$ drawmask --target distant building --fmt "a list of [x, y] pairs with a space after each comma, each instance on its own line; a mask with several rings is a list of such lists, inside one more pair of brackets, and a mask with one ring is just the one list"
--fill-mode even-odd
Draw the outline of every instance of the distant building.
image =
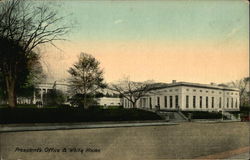
[[121, 106], [122, 105], [121, 100], [121, 98], [117, 98], [105, 97], [101, 97], [103, 98], [99, 98], [97, 99], [98, 105], [103, 106]]
[[33, 104], [34, 104], [38, 101], [43, 101], [44, 94], [45, 94], [49, 92], [49, 90], [56, 89], [61, 91], [66, 94], [68, 93], [69, 88], [69, 84], [68, 84], [64, 82], [59, 82], [55, 81], [54, 83], [42, 83], [36, 86], [35, 90], [34, 91], [33, 100]]
[[[195, 111], [218, 111], [222, 110], [227, 111], [239, 111], [240, 102], [239, 95], [239, 90], [235, 88], [230, 88], [226, 86], [220, 86], [213, 83], [209, 85], [205, 84], [192, 83], [184, 82], [178, 82], [174, 81], [169, 84], [165, 84], [151, 89], [149, 93], [145, 96], [139, 99], [136, 104], [137, 108], [157, 109], [164, 110], [172, 110]], [[123, 98], [123, 104], [124, 108], [131, 108], [132, 104], [127, 99]]]

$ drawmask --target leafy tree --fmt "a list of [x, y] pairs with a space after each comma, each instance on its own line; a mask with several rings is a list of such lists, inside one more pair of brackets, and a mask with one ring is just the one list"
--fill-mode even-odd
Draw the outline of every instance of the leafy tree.
[[[80, 97], [82, 98], [83, 102], [82, 107], [86, 108], [91, 104], [90, 95], [93, 95], [99, 90], [106, 87], [103, 76], [103, 71], [104, 70], [100, 69], [100, 64], [92, 55], [85, 53], [81, 53], [79, 57], [79, 59], [68, 71], [71, 76], [70, 80], [69, 78], [70, 85], [71, 83], [70, 88], [71, 92], [75, 95], [81, 95]], [[89, 95], [90, 97], [86, 97]]]
[[69, 27], [62, 26], [59, 22], [63, 21], [63, 17], [58, 17], [56, 11], [43, 4], [39, 5], [33, 5], [33, 2], [22, 0], [4, 0], [0, 2], [0, 68], [0, 73], [5, 84], [7, 94], [7, 99], [9, 107], [16, 107], [16, 102], [17, 86], [19, 86], [22, 81], [27, 79], [29, 72], [30, 67], [28, 67], [31, 62], [39, 62], [37, 61], [32, 61], [32, 58], [34, 58], [34, 50], [42, 44], [47, 43], [51, 43], [55, 40], [62, 40], [61, 36], [67, 33]]
[[60, 105], [64, 104], [65, 100], [66, 102], [66, 97], [64, 93], [62, 91], [55, 89], [51, 89], [53, 90], [48, 90], [48, 93], [45, 95], [46, 99], [46, 101], [45, 99], [47, 105]]
[[[85, 107], [87, 103], [88, 107], [92, 105], [97, 105], [97, 100], [94, 98], [97, 98], [93, 95], [89, 94], [86, 95], [78, 93], [78, 94], [73, 95], [70, 99], [70, 101], [71, 105], [84, 108], [84, 105]], [[85, 108], [87, 108], [86, 106]]]

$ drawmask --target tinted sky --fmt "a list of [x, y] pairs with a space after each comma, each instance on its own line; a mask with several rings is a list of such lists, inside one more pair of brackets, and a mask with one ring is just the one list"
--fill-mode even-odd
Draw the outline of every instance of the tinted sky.
[[81, 1], [65, 1], [61, 2], [60, 15], [72, 14], [69, 21], [74, 23], [75, 26], [72, 33], [67, 37], [71, 42], [57, 42], [56, 44], [61, 50], [49, 47], [45, 49], [44, 60], [50, 73], [50, 80], [66, 78], [68, 76], [67, 69], [77, 60], [77, 56], [82, 52], [90, 53], [98, 59], [104, 69], [106, 82], [109, 82], [118, 80], [125, 76], [130, 76], [131, 80], [142, 81], [152, 79], [156, 81], [167, 82], [173, 80], [206, 83], [214, 82], [219, 83], [239, 79], [248, 75], [249, 71], [249, 9], [246, 1], [240, 0], [231, 0], [211, 1], [207, 0], [199, 1], [194, 0], [172, 1]]

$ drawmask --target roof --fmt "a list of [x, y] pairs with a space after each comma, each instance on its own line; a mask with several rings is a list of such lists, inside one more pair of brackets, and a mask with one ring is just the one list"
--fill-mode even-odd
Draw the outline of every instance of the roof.
[[197, 83], [183, 82], [176, 82], [174, 83], [156, 83], [151, 85], [150, 90], [155, 90], [159, 89], [170, 88], [179, 86], [194, 87], [199, 88], [216, 89], [230, 91], [238, 91], [240, 90], [236, 88], [232, 88], [225, 85], [219, 84], [220, 85], [212, 84], [201, 84]]

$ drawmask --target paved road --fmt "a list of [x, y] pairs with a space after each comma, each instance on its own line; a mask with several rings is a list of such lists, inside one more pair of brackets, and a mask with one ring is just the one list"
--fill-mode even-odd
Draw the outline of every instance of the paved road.
[[[199, 123], [181, 123], [180, 125], [166, 126], [129, 127], [117, 128], [84, 129], [68, 130], [40, 131], [1, 133], [1, 148], [0, 148], [2, 160], [48, 160], [52, 159], [69, 160], [95, 159], [122, 160], [136, 159], [140, 160], [149, 159], [191, 159], [236, 149], [249, 146], [249, 124], [244, 122], [220, 123]], [[65, 147], [66, 152], [62, 152]]]

